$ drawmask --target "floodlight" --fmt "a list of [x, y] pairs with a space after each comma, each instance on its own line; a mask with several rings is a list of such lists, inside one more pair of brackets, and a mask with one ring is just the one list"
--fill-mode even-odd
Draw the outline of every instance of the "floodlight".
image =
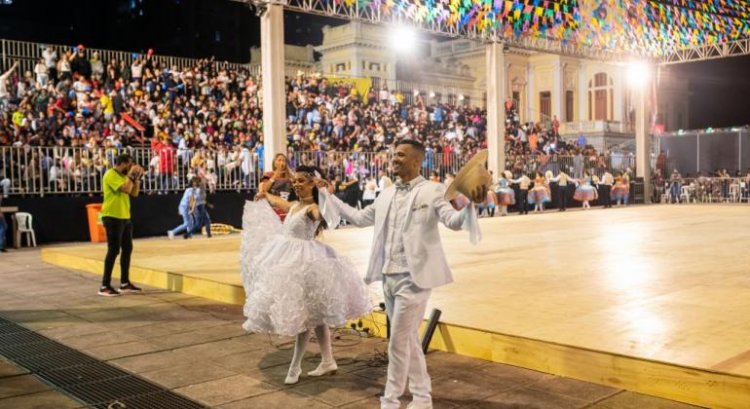
[[635, 61], [628, 64], [628, 79], [631, 86], [636, 87], [641, 87], [645, 85], [649, 80], [650, 75], [650, 71], [649, 67], [645, 62], [639, 61]]
[[396, 26], [391, 28], [390, 29], [390, 36], [391, 48], [400, 53], [406, 53], [414, 51], [417, 46], [418, 35], [415, 29], [407, 26]]

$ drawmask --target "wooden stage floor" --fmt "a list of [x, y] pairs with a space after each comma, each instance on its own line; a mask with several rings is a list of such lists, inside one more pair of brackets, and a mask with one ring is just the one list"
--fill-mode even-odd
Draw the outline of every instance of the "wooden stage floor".
[[[443, 243], [454, 273], [455, 283], [433, 291], [430, 308], [440, 308], [442, 326], [453, 326], [454, 333], [440, 335], [442, 349], [588, 380], [710, 406], [733, 407], [744, 398], [750, 407], [750, 205], [651, 205], [603, 210], [556, 212], [481, 220], [483, 242], [472, 247], [465, 232], [442, 231]], [[238, 262], [239, 235], [206, 239], [183, 240], [151, 239], [136, 241], [132, 264], [150, 274], [162, 271], [233, 286], [237, 291], [211, 298], [242, 303]], [[48, 248], [43, 252], [46, 261], [94, 272], [100, 271], [105, 246], [85, 244]], [[364, 274], [369, 252], [372, 230], [347, 228], [325, 233], [324, 240], [352, 259]], [[725, 396], [718, 402], [704, 399], [705, 394]], [[705, 384], [702, 389], [689, 390], [696, 384]]]

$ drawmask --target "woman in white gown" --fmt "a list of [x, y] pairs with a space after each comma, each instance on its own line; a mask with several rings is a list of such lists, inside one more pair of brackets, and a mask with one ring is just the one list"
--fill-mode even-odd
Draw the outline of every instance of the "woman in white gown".
[[[289, 384], [297, 383], [301, 372], [301, 363], [311, 331], [313, 328], [321, 350], [322, 361], [315, 371], [308, 372], [308, 376], [319, 376], [336, 373], [337, 366], [332, 354], [329, 328], [344, 325], [347, 320], [363, 316], [371, 311], [364, 282], [350, 261], [336, 253], [334, 249], [315, 239], [326, 226], [317, 204], [318, 194], [314, 179], [320, 175], [315, 168], [302, 166], [297, 168], [291, 184], [300, 201], [290, 202], [268, 193], [259, 193], [258, 198], [267, 200], [246, 202], [243, 217], [243, 228], [241, 248], [241, 273], [246, 293], [244, 313], [247, 318], [242, 327], [249, 332], [296, 336], [293, 358], [285, 382]], [[283, 225], [269, 204], [285, 211], [287, 215]]]

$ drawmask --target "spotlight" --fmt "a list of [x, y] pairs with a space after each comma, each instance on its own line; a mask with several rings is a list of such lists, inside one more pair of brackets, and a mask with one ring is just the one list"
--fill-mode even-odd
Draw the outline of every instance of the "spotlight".
[[419, 95], [419, 91], [418, 90], [414, 90], [413, 94], [415, 97]]
[[435, 92], [430, 92], [429, 95], [430, 98], [435, 98], [436, 95]]
[[391, 47], [397, 52], [404, 53], [412, 52], [416, 49], [418, 38], [417, 32], [413, 28], [406, 26], [396, 26], [391, 29], [390, 36]]
[[458, 96], [458, 100], [461, 101], [463, 101], [465, 98], [463, 94], [459, 94]]
[[649, 79], [650, 73], [649, 66], [645, 62], [639, 61], [635, 61], [628, 64], [628, 79], [630, 84], [635, 87], [641, 87], [647, 83]]

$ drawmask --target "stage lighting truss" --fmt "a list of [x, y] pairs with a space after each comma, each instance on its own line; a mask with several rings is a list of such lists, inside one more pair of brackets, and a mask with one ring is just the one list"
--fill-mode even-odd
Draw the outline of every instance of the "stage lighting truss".
[[[703, 45], [693, 45], [666, 51], [661, 50], [661, 56], [632, 45], [644, 40], [635, 39], [633, 32], [619, 41], [633, 41], [627, 50], [614, 47], [604, 47], [540, 35], [520, 35], [508, 34], [507, 26], [502, 30], [488, 28], [480, 29], [478, 24], [458, 24], [455, 19], [447, 19], [427, 18], [422, 15], [416, 15], [408, 10], [397, 13], [388, 12], [387, 7], [395, 7], [391, 3], [380, 1], [340, 0], [233, 0], [260, 6], [267, 4], [279, 4], [292, 11], [387, 26], [404, 25], [411, 26], [425, 32], [447, 37], [472, 39], [485, 42], [501, 42], [510, 47], [546, 53], [557, 54], [589, 59], [620, 62], [635, 59], [646, 60], [659, 64], [673, 64], [722, 58], [745, 55], [750, 55], [750, 38], [740, 38], [719, 43]], [[565, 25], [567, 29], [578, 30], [575, 23], [566, 18], [555, 17], [555, 24]], [[583, 1], [556, 0], [543, 3], [550, 4], [564, 4], [577, 7]], [[659, 2], [652, 1], [649, 6], [659, 8]], [[434, 0], [440, 7], [444, 7], [445, 1]], [[611, 8], [611, 13], [628, 11]], [[622, 14], [616, 24], [623, 25]], [[748, 22], [747, 18], [739, 17], [740, 22]], [[586, 10], [588, 20], [592, 10]], [[610, 1], [599, 1], [607, 6]], [[400, 2], [396, 5], [405, 5], [410, 3]], [[716, 18], [727, 17], [719, 13]], [[584, 27], [580, 29], [588, 30], [592, 27]], [[711, 15], [710, 10], [703, 15]], [[422, 3], [415, 0], [414, 5]], [[526, 0], [517, 0], [525, 4]]]
[[737, 56], [750, 55], [750, 39], [745, 39], [719, 44], [715, 44], [703, 46], [677, 51], [669, 54], [660, 59], [661, 65], [667, 65], [697, 61], [703, 61]]

